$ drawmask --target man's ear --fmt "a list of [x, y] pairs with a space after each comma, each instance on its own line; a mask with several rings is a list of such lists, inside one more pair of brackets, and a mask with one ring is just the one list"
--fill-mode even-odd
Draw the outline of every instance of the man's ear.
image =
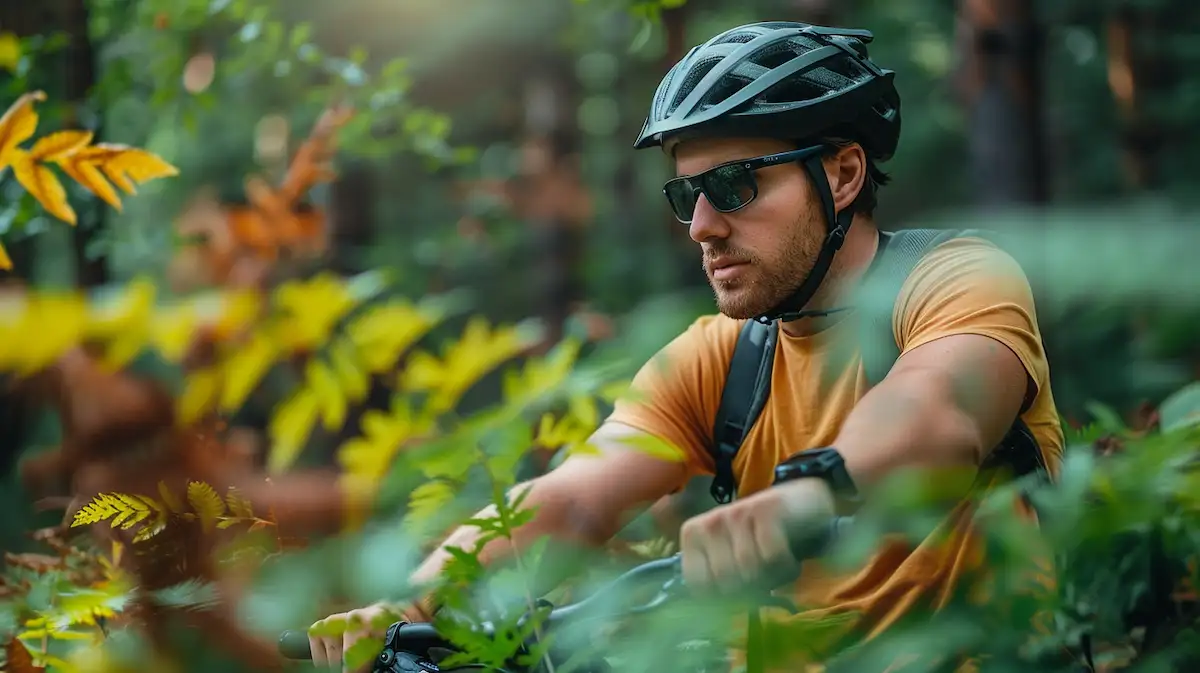
[[840, 212], [849, 207], [857, 197], [865, 185], [868, 177], [868, 169], [866, 156], [861, 146], [856, 143], [852, 143], [840, 148], [836, 153], [823, 159], [823, 164], [833, 197], [835, 211]]

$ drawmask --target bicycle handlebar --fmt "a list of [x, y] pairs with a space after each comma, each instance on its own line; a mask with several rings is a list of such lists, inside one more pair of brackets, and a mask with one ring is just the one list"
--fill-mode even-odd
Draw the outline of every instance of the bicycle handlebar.
[[[544, 624], [550, 628], [569, 622], [586, 612], [599, 600], [639, 579], [660, 574], [668, 576], [657, 595], [646, 604], [627, 609], [625, 614], [641, 614], [660, 607], [682, 591], [681, 555], [677, 553], [670, 557], [647, 562], [630, 569], [587, 597], [575, 603], [553, 608], [547, 616]], [[390, 670], [391, 663], [399, 655], [422, 655], [434, 648], [453, 649], [447, 640], [430, 624], [397, 622], [390, 626], [385, 637], [385, 648], [376, 661], [376, 670]], [[836, 517], [823, 535], [808, 538], [809, 546], [803, 550], [797, 549], [798, 544], [791, 544], [793, 556], [799, 561], [821, 556], [853, 521], [853, 517]], [[279, 651], [284, 658], [295, 660], [310, 660], [311, 656], [308, 635], [305, 630], [290, 630], [282, 633], [278, 643]], [[796, 610], [788, 600], [776, 597], [771, 603]], [[481, 629], [490, 634], [495, 628], [485, 621]]]

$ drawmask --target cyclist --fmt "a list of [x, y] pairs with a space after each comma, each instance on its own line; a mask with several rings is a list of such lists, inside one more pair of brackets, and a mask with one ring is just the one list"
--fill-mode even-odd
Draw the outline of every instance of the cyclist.
[[[1019, 418], [1032, 434], [1051, 473], [1057, 470], [1063, 443], [1030, 288], [1016, 260], [983, 238], [964, 236], [940, 244], [915, 263], [894, 304], [891, 325], [901, 354], [881, 381], [868, 390], [860, 357], [833, 358], [835, 347], [854, 338], [854, 310], [837, 310], [870, 268], [883, 239], [873, 219], [877, 189], [888, 180], [876, 165], [894, 155], [900, 133], [900, 103], [891, 72], [875, 66], [866, 53], [867, 32], [768, 21], [730, 29], [691, 50], [661, 81], [635, 148], [661, 147], [679, 175], [663, 188], [671, 207], [698, 246], [720, 314], [699, 318], [635, 376], [636, 399], [621, 400], [592, 438], [600, 453], [575, 456], [525, 485], [538, 514], [515, 535], [518, 548], [546, 535], [568, 542], [599, 545], [618, 532], [631, 511], [677, 492], [692, 477], [715, 472], [713, 427], [736, 342], [746, 320], [779, 321], [769, 398], [731, 465], [739, 499], [685, 521], [680, 532], [684, 577], [689, 586], [734, 591], [791, 559], [783, 531], [794, 521], [829, 518], [847, 501], [869, 496], [884, 476], [913, 465], [976, 470]], [[860, 570], [844, 578], [806, 570], [795, 586], [796, 603], [824, 612], [857, 613], [856, 627], [873, 636], [912, 608], [944, 601], [975, 559], [971, 518], [960, 508], [948, 516], [938, 536], [914, 547], [897, 543], [881, 549]], [[804, 448], [812, 475], [770, 489], [776, 466]], [[311, 638], [315, 662], [337, 662], [360, 632], [339, 638]], [[679, 449], [684, 460], [674, 462], [632, 447], [650, 437]], [[416, 570], [413, 581], [430, 581], [449, 557], [439, 548]], [[444, 545], [470, 548], [479, 531], [468, 526], [451, 533]], [[485, 546], [481, 559], [488, 564], [512, 553], [506, 541]], [[407, 611], [412, 621], [429, 621], [432, 607], [426, 603]], [[384, 608], [373, 606], [352, 612], [368, 620]]]

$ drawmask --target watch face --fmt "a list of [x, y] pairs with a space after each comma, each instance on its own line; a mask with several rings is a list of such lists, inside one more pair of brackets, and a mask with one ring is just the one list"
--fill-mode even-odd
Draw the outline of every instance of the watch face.
[[777, 484], [801, 478], [818, 477], [826, 481], [836, 494], [847, 497], [855, 497], [857, 493], [852, 481], [845, 469], [844, 463], [838, 451], [830, 446], [804, 451], [788, 458], [775, 469], [775, 483]]

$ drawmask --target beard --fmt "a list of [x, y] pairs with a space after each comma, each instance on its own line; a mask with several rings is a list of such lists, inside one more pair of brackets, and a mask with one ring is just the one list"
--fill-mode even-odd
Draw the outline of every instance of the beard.
[[[823, 240], [817, 220], [800, 216], [789, 229], [789, 235], [777, 249], [762, 255], [733, 247], [722, 241], [710, 245], [703, 250], [702, 262], [720, 312], [730, 318], [739, 320], [755, 318], [769, 312], [794, 293], [812, 270]], [[734, 279], [715, 280], [708, 269], [708, 262], [717, 257], [729, 257], [746, 263], [748, 268]]]

